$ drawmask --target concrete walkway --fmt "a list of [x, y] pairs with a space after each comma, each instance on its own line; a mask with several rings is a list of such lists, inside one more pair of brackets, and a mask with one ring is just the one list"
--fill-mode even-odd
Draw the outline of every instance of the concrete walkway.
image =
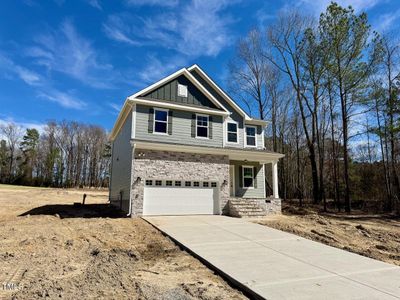
[[262, 298], [273, 299], [400, 299], [400, 267], [368, 258], [328, 246], [287, 233], [241, 219], [232, 218], [221, 216], [164, 216], [162, 217], [146, 217], [145, 219], [180, 244], [235, 281]]

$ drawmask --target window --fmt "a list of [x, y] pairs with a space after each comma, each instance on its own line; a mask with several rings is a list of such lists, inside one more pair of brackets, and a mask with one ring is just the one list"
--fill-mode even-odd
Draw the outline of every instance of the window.
[[181, 181], [175, 181], [175, 186], [181, 186]]
[[157, 133], [162, 133], [166, 134], [167, 133], [168, 119], [168, 110], [156, 109], [154, 111], [154, 132]]
[[171, 180], [167, 180], [166, 182], [166, 186], [172, 186], [172, 181]]
[[185, 181], [185, 185], [186, 187], [190, 187], [191, 185], [191, 181]]
[[209, 187], [209, 182], [203, 182], [203, 187]]
[[146, 186], [152, 186], [153, 182], [152, 180], [146, 180]]
[[208, 129], [209, 117], [205, 115], [196, 115], [196, 137], [207, 138], [208, 138]]
[[162, 185], [162, 181], [160, 180], [156, 180], [155, 185], [157, 186], [161, 186]]
[[195, 181], [193, 184], [193, 186], [198, 187], [199, 187], [199, 182]]
[[246, 126], [246, 131], [245, 129], [246, 135], [246, 146], [251, 146], [255, 147], [256, 145], [256, 127], [252, 126]]
[[238, 128], [238, 124], [235, 122], [228, 122], [227, 125], [227, 141], [230, 143], [238, 143], [238, 133], [237, 135]]
[[183, 97], [188, 97], [188, 89], [186, 85], [178, 84], [178, 96]]
[[217, 182], [212, 182], [211, 185], [211, 187], [217, 187]]
[[242, 167], [243, 177], [243, 187], [246, 188], [253, 188], [254, 186], [254, 167], [252, 166], [244, 166]]

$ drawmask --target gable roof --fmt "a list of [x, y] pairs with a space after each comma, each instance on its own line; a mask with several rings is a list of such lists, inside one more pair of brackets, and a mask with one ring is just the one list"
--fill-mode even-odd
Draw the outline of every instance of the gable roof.
[[182, 75], [183, 75], [199, 89], [210, 101], [216, 105], [216, 107], [228, 113], [230, 112], [198, 81], [186, 68], [182, 68], [176, 72], [166, 77], [147, 87], [132, 95], [127, 98], [133, 100], [150, 92], [156, 89], [166, 83]]
[[215, 91], [228, 102], [238, 113], [244, 117], [245, 117], [245, 120], [252, 120], [252, 119], [244, 110], [240, 108], [240, 106], [225, 93], [208, 75], [196, 64], [195, 64], [188, 68], [188, 71], [196, 70], [200, 76], [209, 84], [213, 87]]

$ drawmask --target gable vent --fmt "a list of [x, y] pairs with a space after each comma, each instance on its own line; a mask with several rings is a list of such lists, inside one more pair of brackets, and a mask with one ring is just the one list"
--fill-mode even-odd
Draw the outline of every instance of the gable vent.
[[188, 90], [186, 85], [178, 84], [178, 96], [183, 97], [187, 97], [188, 95]]

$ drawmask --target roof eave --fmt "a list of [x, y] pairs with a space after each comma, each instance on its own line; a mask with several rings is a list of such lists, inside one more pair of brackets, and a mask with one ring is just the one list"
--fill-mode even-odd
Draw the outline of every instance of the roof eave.
[[197, 69], [202, 77], [208, 82], [212, 84], [223, 98], [232, 104], [236, 111], [240, 113], [245, 119], [246, 120], [251, 120], [252, 118], [232, 99], [209, 77], [197, 64], [195, 64], [190, 67], [186, 70], [192, 71], [190, 70]]
[[262, 163], [270, 163], [276, 161], [284, 157], [284, 154], [272, 152], [258, 151], [250, 151], [242, 149], [223, 148], [211, 147], [206, 147], [187, 145], [177, 144], [161, 143], [138, 140], [136, 139], [131, 139], [131, 145], [138, 149], [156, 150], [165, 151], [183, 152], [192, 153], [226, 155], [232, 160], [252, 161], [256, 161]]
[[133, 102], [129, 99], [127, 98], [119, 114], [115, 123], [114, 124], [113, 128], [110, 133], [109, 139], [110, 141], [114, 141], [115, 138], [127, 117], [130, 110], [133, 104]]
[[206, 113], [216, 115], [220, 115], [225, 116], [230, 115], [230, 113], [225, 111], [221, 111], [198, 107], [183, 105], [172, 103], [160, 101], [154, 101], [146, 99], [136, 98], [131, 98], [129, 100], [133, 102], [131, 103], [141, 104], [147, 106], [153, 106], [158, 107], [175, 109], [179, 110], [190, 111], [201, 113]]

